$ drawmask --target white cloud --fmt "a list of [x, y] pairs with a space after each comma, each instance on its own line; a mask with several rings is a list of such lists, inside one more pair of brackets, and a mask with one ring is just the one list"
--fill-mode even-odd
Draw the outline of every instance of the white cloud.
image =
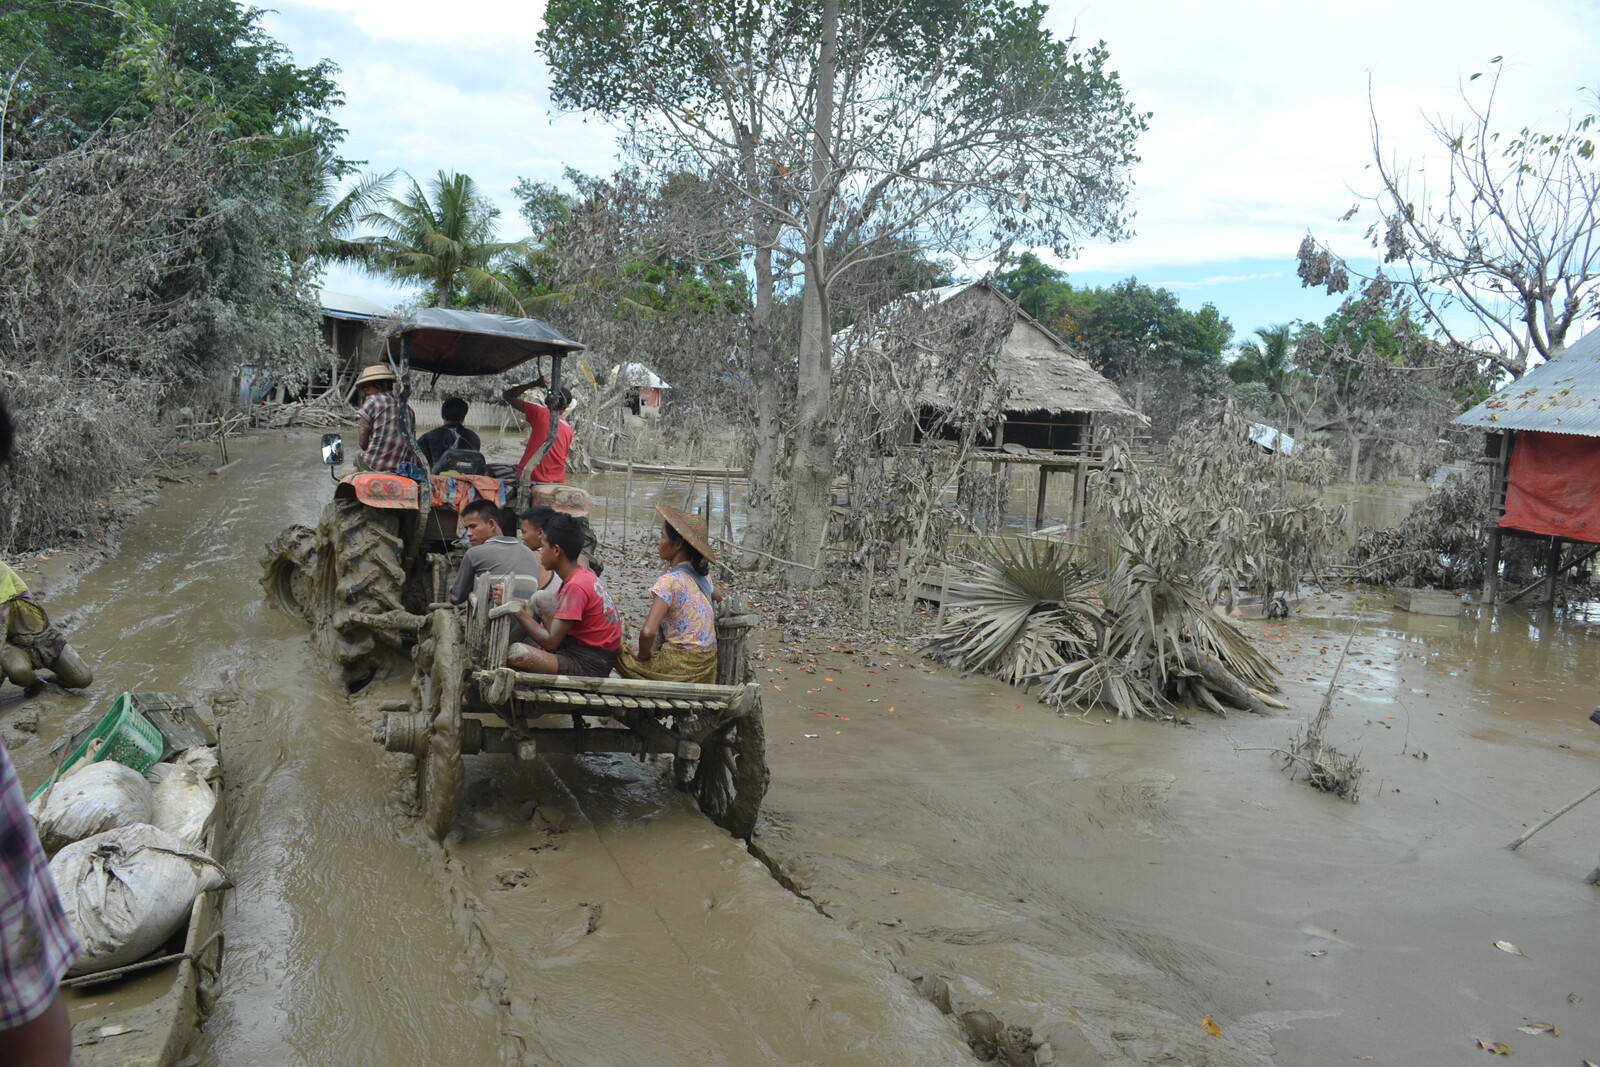
[[1218, 274], [1205, 277], [1197, 280], [1179, 281], [1161, 281], [1150, 283], [1154, 288], [1163, 288], [1180, 291], [1192, 291], [1214, 286], [1246, 283], [1284, 277], [1284, 271], [1267, 272], [1236, 275]]
[[1501, 54], [1508, 70], [1495, 108], [1508, 124], [1560, 122], [1561, 114], [1586, 103], [1577, 88], [1590, 76], [1595, 45], [1600, 43], [1600, 14], [1594, 4], [1534, 0], [1518, 5], [1518, 19], [1507, 20], [1502, 5], [1476, 0], [1452, 4], [1446, 16], [1436, 4], [1370, 2], [1321, 7], [1248, 3], [1116, 3], [1094, 0], [1074, 9], [1059, 6], [1051, 13], [1058, 32], [1066, 31], [1074, 14], [1080, 40], [1104, 39], [1134, 103], [1154, 112], [1136, 172], [1137, 235], [1127, 243], [1087, 247], [1071, 266], [1084, 270], [1128, 271], [1245, 259], [1291, 257], [1307, 228], [1352, 253], [1359, 251], [1362, 221], [1335, 222], [1371, 186], [1367, 88], [1369, 72], [1385, 146], [1403, 160], [1417, 158], [1428, 143], [1421, 114], [1458, 111], [1457, 83]]
[[[1511, 19], [1501, 0], [1457, 0], [1448, 6], [1407, 0], [1361, 0], [1322, 6], [1238, 0], [1079, 0], [1054, 6], [1048, 22], [1059, 36], [1076, 31], [1080, 43], [1103, 39], [1135, 105], [1154, 112], [1135, 173], [1136, 236], [1128, 242], [1088, 246], [1069, 267], [1132, 274], [1249, 260], [1290, 261], [1308, 228], [1352, 257], [1362, 250], [1363, 221], [1335, 222], [1369, 188], [1368, 74], [1387, 149], [1402, 159], [1418, 158], [1427, 146], [1421, 112], [1450, 113], [1459, 81], [1503, 54], [1507, 71], [1496, 107], [1508, 125], [1551, 124], [1586, 102], [1578, 87], [1592, 82], [1592, 58], [1600, 49], [1600, 5], [1593, 0], [1522, 0]], [[614, 133], [601, 123], [550, 113], [548, 72], [535, 44], [544, 4], [497, 0], [469, 0], [444, 8], [414, 0], [278, 0], [264, 25], [306, 64], [326, 55], [344, 68], [339, 80], [349, 101], [337, 118], [351, 131], [346, 152], [380, 170], [399, 168], [425, 181], [441, 168], [467, 172], [502, 205], [509, 234], [521, 228], [509, 190], [519, 176], [557, 182], [564, 164], [602, 174], [615, 168]], [[1243, 284], [1243, 274], [1203, 284]]]

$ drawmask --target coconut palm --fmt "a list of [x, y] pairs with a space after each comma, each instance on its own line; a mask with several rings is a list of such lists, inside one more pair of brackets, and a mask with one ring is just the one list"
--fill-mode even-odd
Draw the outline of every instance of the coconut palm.
[[1248, 342], [1241, 345], [1239, 355], [1228, 369], [1229, 376], [1235, 383], [1262, 382], [1274, 398], [1283, 397], [1292, 368], [1292, 327], [1286, 323], [1256, 329], [1255, 333], [1261, 343]]
[[401, 197], [387, 197], [380, 208], [365, 213], [360, 220], [381, 234], [368, 240], [375, 269], [397, 280], [424, 283], [434, 306], [449, 306], [462, 298], [497, 304], [520, 313], [523, 309], [511, 289], [493, 269], [499, 259], [529, 252], [523, 242], [499, 242], [494, 240], [499, 211], [467, 175], [440, 171], [425, 189], [413, 179], [409, 190]]

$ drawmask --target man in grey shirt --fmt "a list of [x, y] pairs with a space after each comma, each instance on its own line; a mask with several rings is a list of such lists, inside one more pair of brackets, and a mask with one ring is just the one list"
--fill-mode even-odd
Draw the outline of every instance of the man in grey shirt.
[[500, 509], [493, 501], [481, 499], [469, 503], [462, 513], [463, 524], [470, 544], [449, 592], [450, 603], [463, 604], [471, 592], [477, 577], [481, 575], [538, 575], [538, 561], [534, 553], [516, 537], [505, 535], [500, 523]]

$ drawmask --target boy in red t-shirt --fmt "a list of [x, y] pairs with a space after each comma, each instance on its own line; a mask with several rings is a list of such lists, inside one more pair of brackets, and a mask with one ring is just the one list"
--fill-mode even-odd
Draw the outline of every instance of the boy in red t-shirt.
[[514, 668], [535, 673], [601, 677], [610, 675], [621, 646], [621, 621], [605, 585], [591, 572], [575, 563], [583, 548], [583, 530], [577, 520], [559, 513], [545, 522], [543, 546], [537, 551], [541, 565], [561, 578], [554, 617], [547, 627], [523, 605], [515, 618], [532, 643], [513, 643], [506, 661]]

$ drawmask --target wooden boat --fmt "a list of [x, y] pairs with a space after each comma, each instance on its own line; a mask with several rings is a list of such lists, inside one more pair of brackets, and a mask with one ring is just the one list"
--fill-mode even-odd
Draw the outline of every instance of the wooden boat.
[[[172, 1067], [184, 1058], [198, 1028], [212, 1007], [223, 948], [220, 917], [224, 888], [202, 893], [192, 905], [187, 924], [152, 956], [124, 967], [65, 980], [62, 990], [72, 1022], [74, 1067]], [[210, 783], [217, 797], [217, 807], [202, 847], [214, 858], [224, 863], [225, 822], [223, 778], [221, 769]], [[193, 715], [193, 709], [165, 694], [139, 694], [142, 698], [162, 697]], [[216, 737], [208, 722], [203, 727]]]
[[[746, 469], [737, 468], [679, 466], [633, 462], [631, 470], [636, 474], [700, 478], [715, 482], [726, 478], [737, 480], [745, 479], [748, 473]], [[626, 472], [629, 468], [629, 461], [612, 458], [590, 456], [588, 462], [596, 471], [615, 472]]]

